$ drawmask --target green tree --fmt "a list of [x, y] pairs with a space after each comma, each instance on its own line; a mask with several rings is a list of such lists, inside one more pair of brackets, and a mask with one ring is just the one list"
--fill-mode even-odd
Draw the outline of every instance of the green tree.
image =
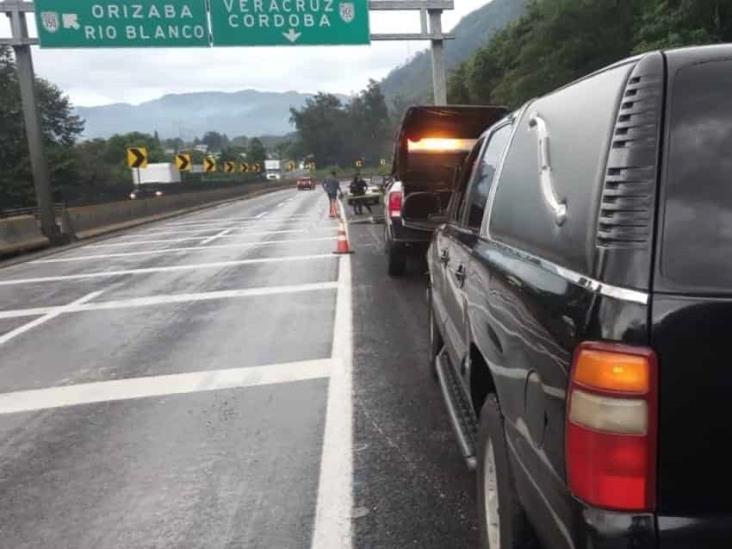
[[[10, 47], [0, 46], [0, 141], [0, 208], [31, 206], [35, 201], [26, 136], [14, 59]], [[83, 130], [83, 121], [73, 113], [70, 102], [56, 86], [42, 79], [36, 79], [36, 88], [41, 124], [52, 187], [56, 199], [64, 199], [64, 194], [76, 184], [77, 167], [72, 150], [75, 141]]]
[[685, 46], [686, 45], [728, 42], [732, 40], [732, 1], [728, 0], [646, 0], [642, 2], [642, 9], [636, 32], [636, 44], [634, 50], [640, 52], [656, 49]]
[[339, 98], [334, 95], [321, 92], [307, 100], [305, 106], [300, 109], [291, 109], [291, 121], [297, 129], [303, 148], [304, 154], [313, 155], [314, 161], [321, 166], [338, 164], [348, 157], [348, 117], [345, 109]]
[[184, 149], [184, 141], [180, 138], [170, 138], [166, 139], [162, 139], [161, 146], [163, 149], [171, 149], [177, 152], [178, 151]]
[[259, 138], [254, 138], [249, 141], [249, 145], [247, 151], [247, 161], [250, 163], [258, 162], [264, 167], [264, 161], [266, 158], [266, 150], [264, 146]]
[[358, 159], [364, 159], [367, 163], [376, 164], [381, 157], [385, 155], [390, 147], [391, 137], [391, 127], [389, 113], [384, 96], [378, 83], [370, 79], [367, 87], [354, 97], [346, 109], [348, 136], [348, 146], [344, 151], [350, 154], [351, 158], [342, 158], [341, 161], [344, 166]]
[[212, 131], [207, 131], [204, 135], [200, 141], [208, 147], [209, 152], [218, 152], [226, 148], [229, 144], [229, 140], [227, 136], [218, 132]]
[[462, 63], [453, 70], [448, 79], [447, 86], [448, 103], [453, 104], [471, 104], [471, 99], [467, 84], [467, 63]]

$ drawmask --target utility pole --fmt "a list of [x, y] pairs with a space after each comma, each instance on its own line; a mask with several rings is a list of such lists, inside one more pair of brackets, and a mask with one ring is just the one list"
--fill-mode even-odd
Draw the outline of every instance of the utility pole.
[[52, 244], [59, 244], [62, 240], [61, 230], [56, 223], [47, 162], [38, 108], [31, 50], [31, 44], [38, 42], [29, 37], [26, 20], [26, 12], [33, 10], [33, 4], [22, 0], [0, 0], [0, 11], [5, 11], [10, 19], [12, 38], [8, 41], [2, 41], [10, 44], [14, 50], [19, 85], [32, 173], [40, 222], [42, 231]]
[[420, 12], [420, 33], [405, 33], [371, 34], [369, 38], [373, 41], [380, 40], [429, 40], [431, 44], [432, 77], [433, 85], [433, 100], [435, 105], [447, 105], [446, 78], [446, 68], [444, 58], [444, 40], [455, 38], [453, 34], [442, 33], [441, 17], [443, 10], [454, 9], [454, 0], [369, 0], [369, 7], [371, 11], [385, 10], [401, 11], [412, 10]]
[[444, 56], [444, 40], [442, 37], [441, 19], [442, 9], [428, 9], [430, 26], [430, 34], [434, 37], [431, 41], [431, 50], [434, 104], [437, 105], [447, 105], [446, 77], [446, 72]]

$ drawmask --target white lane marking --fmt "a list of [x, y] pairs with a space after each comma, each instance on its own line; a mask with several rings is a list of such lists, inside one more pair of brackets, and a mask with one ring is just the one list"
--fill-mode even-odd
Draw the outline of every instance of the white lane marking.
[[351, 529], [353, 460], [352, 455], [353, 436], [352, 429], [352, 367], [353, 345], [351, 274], [350, 256], [344, 254], [340, 259], [332, 354], [334, 362], [329, 383], [325, 429], [320, 467], [316, 514], [311, 543], [311, 549], [348, 549], [352, 548]]
[[301, 293], [314, 291], [333, 290], [338, 288], [338, 282], [322, 282], [308, 284], [250, 288], [193, 293], [135, 297], [123, 299], [90, 303], [76, 302], [67, 305], [9, 310], [0, 311], [0, 319], [45, 315], [55, 315], [87, 311], [120, 309], [204, 301], [273, 295]]
[[229, 233], [233, 230], [233, 228], [229, 228], [223, 230], [216, 234], [208, 238], [201, 242], [201, 246], [208, 244], [213, 241]]
[[211, 237], [202, 233], [209, 233], [226, 229], [232, 230], [245, 231], [260, 228], [264, 229], [282, 226], [285, 227], [293, 226], [298, 227], [306, 227], [307, 223], [296, 221], [271, 222], [264, 220], [255, 224], [230, 224], [207, 228], [208, 229], [185, 230], [161, 231], [149, 230], [149, 231], [120, 236], [117, 240], [122, 241], [136, 242], [139, 239], [162, 236], [199, 235], [203, 239]]
[[33, 264], [54, 263], [73, 262], [78, 261], [139, 256], [152, 255], [190, 251], [218, 249], [232, 249], [252, 247], [261, 247], [271, 244], [300, 243], [330, 241], [337, 240], [338, 236], [326, 236], [328, 237], [270, 240], [251, 242], [224, 244], [216, 244], [208, 246], [199, 245], [195, 246], [172, 248], [167, 248], [156, 250], [148, 250], [132, 252], [122, 252], [102, 254], [56, 258], [34, 260], [29, 262]]
[[[103, 244], [91, 244], [84, 247], [86, 248], [101, 248], [127, 246], [143, 244], [152, 244], [182, 242], [194, 240], [204, 240], [209, 237], [185, 237], [181, 238], [143, 240], [119, 242]], [[230, 238], [248, 236], [255, 236], [277, 234], [303, 233], [319, 229], [312, 229], [308, 230], [302, 229], [293, 230], [264, 231], [254, 232], [249, 232], [242, 234], [230, 234], [225, 236], [225, 238]], [[327, 227], [332, 231], [336, 227]]]
[[168, 266], [96, 272], [66, 275], [0, 280], [0, 286], [6, 286], [33, 283], [88, 279], [153, 273], [213, 268], [222, 268], [242, 265], [275, 262], [300, 261], [329, 258], [333, 258], [333, 254], [315, 254], [311, 255], [288, 256], [278, 257], [249, 259], [204, 263]]
[[86, 404], [173, 395], [275, 384], [327, 378], [332, 368], [332, 359], [315, 360], [257, 366], [142, 377], [12, 392], [0, 394], [0, 414], [10, 414]]
[[49, 321], [70, 310], [74, 307], [85, 303], [95, 298], [100, 295], [103, 291], [94, 291], [66, 305], [57, 307], [52, 311], [48, 311], [41, 316], [0, 336], [0, 346], [14, 338], [36, 327]]
[[[262, 218], [265, 215], [270, 215], [272, 212], [268, 210], [254, 217], [217, 219], [208, 221], [194, 221], [169, 223], [160, 226], [170, 227], [181, 226], [179, 227], [202, 226], [212, 226], [224, 224], [239, 223], [250, 223]], [[294, 214], [296, 215], [272, 216], [267, 219], [273, 219], [282, 220], [307, 218], [313, 216], [310, 214]]]

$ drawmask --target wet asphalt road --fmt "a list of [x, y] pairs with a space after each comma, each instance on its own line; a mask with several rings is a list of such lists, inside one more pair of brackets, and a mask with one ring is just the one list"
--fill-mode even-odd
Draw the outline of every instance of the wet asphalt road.
[[473, 479], [461, 463], [438, 392], [425, 366], [427, 349], [423, 266], [416, 262], [404, 279], [387, 278], [379, 225], [351, 223], [352, 256], [334, 256], [338, 223], [327, 218], [324, 194], [289, 190], [240, 201], [131, 230], [80, 247], [0, 269], [0, 541], [1, 548], [202, 548], [415, 547], [456, 548], [476, 546]]

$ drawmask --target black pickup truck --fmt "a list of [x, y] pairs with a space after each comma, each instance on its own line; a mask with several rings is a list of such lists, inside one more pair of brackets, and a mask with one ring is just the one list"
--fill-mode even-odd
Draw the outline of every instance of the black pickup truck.
[[[548, 549], [728, 549], [732, 544], [732, 424], [727, 410], [732, 396], [731, 334], [732, 319], [732, 46], [722, 45], [650, 53], [622, 61], [524, 105], [485, 131], [465, 160], [451, 196], [445, 222], [436, 230], [428, 250], [432, 360], [461, 449], [469, 466], [477, 468], [477, 490], [483, 547], [511, 549], [540, 545]], [[438, 214], [441, 197], [426, 192], [405, 198], [402, 212], [406, 224], [420, 222], [430, 210]]]
[[[396, 136], [392, 169], [392, 182], [386, 187], [384, 197], [384, 243], [387, 256], [387, 271], [390, 276], [401, 276], [405, 271], [407, 256], [411, 254], [425, 254], [432, 232], [439, 222], [440, 215], [447, 205], [451, 193], [456, 171], [482, 132], [508, 112], [506, 108], [486, 106], [412, 106], [405, 111]], [[438, 212], [433, 212], [407, 227], [402, 220], [401, 209], [404, 198], [427, 190], [438, 199]]]

